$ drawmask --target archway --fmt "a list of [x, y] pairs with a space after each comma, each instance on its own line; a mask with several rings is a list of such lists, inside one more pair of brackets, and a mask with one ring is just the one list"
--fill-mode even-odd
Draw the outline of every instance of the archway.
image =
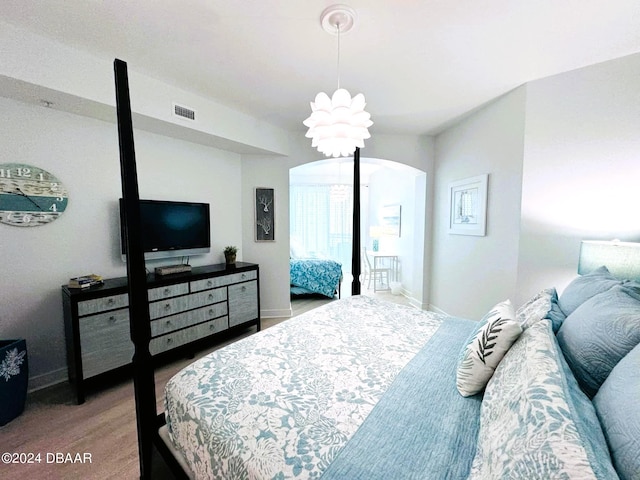
[[[379, 250], [397, 255], [399, 292], [410, 298], [417, 294], [420, 304], [422, 288], [422, 269], [418, 272], [414, 271], [417, 265], [421, 265], [424, 253], [424, 224], [426, 204], [426, 173], [396, 161], [372, 158], [361, 158], [361, 247], [372, 250], [375, 242]], [[351, 266], [351, 196], [353, 164], [353, 158], [339, 158], [312, 162], [291, 168], [289, 173], [290, 195], [290, 239], [292, 256], [316, 256], [333, 259], [343, 264], [344, 285], [350, 284]], [[399, 210], [397, 230], [380, 232], [380, 227], [384, 223], [383, 212], [388, 210], [387, 206]], [[348, 288], [342, 288], [343, 295], [349, 295]]]

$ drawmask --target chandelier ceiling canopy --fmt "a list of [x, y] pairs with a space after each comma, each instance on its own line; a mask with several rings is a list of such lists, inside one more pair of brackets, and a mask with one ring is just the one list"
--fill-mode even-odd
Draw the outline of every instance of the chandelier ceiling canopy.
[[353, 28], [357, 16], [353, 9], [345, 5], [335, 5], [329, 7], [322, 12], [321, 23], [324, 30], [338, 36], [338, 87], [331, 98], [324, 91], [317, 94], [314, 101], [310, 103], [313, 113], [302, 123], [309, 128], [305, 136], [312, 139], [312, 146], [328, 157], [336, 157], [352, 155], [356, 148], [364, 148], [364, 140], [370, 138], [368, 129], [373, 123], [370, 119], [370, 114], [363, 110], [366, 104], [364, 96], [361, 92], [353, 97], [346, 89], [340, 88], [340, 36]]

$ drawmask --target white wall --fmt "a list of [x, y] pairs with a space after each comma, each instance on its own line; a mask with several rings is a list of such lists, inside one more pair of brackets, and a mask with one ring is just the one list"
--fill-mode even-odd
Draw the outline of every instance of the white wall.
[[521, 236], [516, 297], [520, 303], [545, 287], [556, 286], [560, 292], [576, 274], [581, 239], [640, 241], [640, 216], [638, 212], [638, 187], [640, 180], [640, 53], [530, 83], [527, 87], [527, 109], [523, 172]]
[[[0, 86], [3, 95], [37, 103], [42, 99], [53, 101], [56, 108], [104, 120], [115, 121], [115, 96], [113, 58], [97, 57], [79, 49], [70, 47], [9, 24], [0, 21], [0, 43], [3, 47], [3, 58], [0, 64]], [[135, 64], [127, 64], [131, 96], [131, 107], [138, 126], [149, 131], [235, 151], [287, 154], [288, 136], [284, 130], [230, 108], [215, 101], [175, 87], [141, 73]], [[196, 110], [196, 121], [190, 122], [172, 115], [173, 101]]]
[[[378, 238], [380, 250], [398, 255], [399, 261], [399, 281], [402, 285], [402, 293], [409, 298], [411, 302], [418, 305], [422, 305], [422, 281], [423, 273], [422, 266], [423, 252], [425, 248], [423, 237], [426, 202], [425, 194], [426, 174], [416, 169], [405, 166], [401, 168], [387, 166], [375, 171], [371, 176], [369, 184], [369, 199], [368, 226], [382, 224], [381, 214], [384, 207], [388, 205], [401, 205], [401, 229], [399, 237], [386, 235]], [[370, 251], [372, 244], [367, 228], [363, 233], [363, 245]]]
[[[493, 304], [515, 295], [520, 223], [520, 206], [524, 125], [525, 88], [519, 88], [498, 99], [438, 136], [436, 142], [435, 189], [433, 223], [430, 303], [432, 308], [457, 316], [479, 319]], [[448, 233], [449, 219], [449, 182], [489, 173], [486, 228], [486, 236], [463, 236]]]
[[[260, 264], [261, 313], [263, 317], [285, 317], [291, 315], [289, 274], [289, 173], [286, 159], [252, 155], [242, 157], [242, 223], [244, 260]], [[254, 191], [256, 187], [274, 188], [275, 202], [275, 240], [271, 242], [255, 242], [255, 231]]]
[[[32, 388], [66, 379], [66, 356], [60, 287], [71, 277], [93, 272], [108, 277], [127, 275], [120, 256], [118, 200], [121, 196], [120, 171], [117, 130], [114, 124], [28, 104], [0, 97], [2, 144], [0, 163], [21, 162], [41, 167], [57, 176], [69, 190], [69, 206], [57, 222], [37, 227], [16, 227], [0, 224], [0, 255], [2, 266], [0, 285], [3, 299], [0, 303], [0, 338], [27, 338]], [[212, 253], [191, 258], [192, 265], [223, 262], [222, 248], [228, 244], [242, 245], [241, 202], [241, 157], [237, 154], [136, 130], [135, 140], [140, 196], [146, 198], [209, 202], [211, 206], [212, 232]], [[149, 264], [150, 268], [170, 261]]]
[[[640, 242], [640, 224], [637, 209], [637, 188], [640, 171], [638, 156], [640, 149], [640, 53], [530, 83], [513, 91], [481, 109], [436, 138], [436, 181], [433, 234], [433, 262], [430, 293], [432, 306], [454, 315], [478, 319], [497, 301], [509, 297], [517, 307], [543, 288], [556, 287], [560, 293], [576, 274], [581, 239], [617, 239]], [[481, 173], [490, 173], [487, 237], [461, 237], [447, 234], [448, 202], [448, 182]]]

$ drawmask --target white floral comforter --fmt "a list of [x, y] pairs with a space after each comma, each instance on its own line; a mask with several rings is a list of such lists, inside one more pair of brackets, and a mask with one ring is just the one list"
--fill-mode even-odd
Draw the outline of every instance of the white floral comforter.
[[367, 296], [357, 296], [335, 302], [260, 332], [212, 353], [181, 371], [168, 382], [165, 393], [166, 418], [172, 440], [183, 455], [197, 478], [252, 479], [318, 478], [358, 428], [401, 370], [431, 337], [443, 321], [444, 316], [382, 301]]

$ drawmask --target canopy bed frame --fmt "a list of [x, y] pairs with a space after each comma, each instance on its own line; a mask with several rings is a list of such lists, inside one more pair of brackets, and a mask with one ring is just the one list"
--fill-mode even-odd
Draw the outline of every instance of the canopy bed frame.
[[134, 344], [133, 370], [141, 479], [159, 478], [152, 470], [159, 453], [177, 478], [289, 478], [335, 480], [348, 479], [500, 478], [637, 479], [640, 474], [640, 409], [638, 405], [640, 343], [640, 283], [614, 277], [605, 266], [577, 277], [558, 295], [555, 288], [546, 288], [516, 309], [508, 299], [497, 304], [481, 319], [463, 319], [394, 303], [360, 293], [360, 258], [359, 149], [354, 153], [353, 272], [352, 296], [323, 306], [211, 352], [174, 375], [164, 387], [164, 414], [157, 415], [153, 361], [149, 349], [151, 334], [139, 218], [137, 177], [126, 63], [114, 61], [125, 220], [131, 337]]
[[[158, 414], [155, 387], [154, 365], [149, 348], [151, 333], [146, 281], [147, 282], [140, 221], [138, 180], [135, 153], [127, 64], [119, 59], [114, 59], [114, 70], [121, 173], [122, 193], [125, 214], [124, 227], [128, 255], [126, 259], [128, 283], [131, 339], [134, 345], [133, 374], [138, 440], [140, 471], [140, 479], [152, 479], [154, 448], [158, 451], [174, 474], [179, 478], [187, 478], [182, 467], [170, 451], [160, 435], [160, 429], [165, 422], [164, 413]], [[357, 147], [354, 154], [353, 189], [353, 202], [352, 272], [353, 274], [352, 295], [359, 295], [361, 291], [360, 275], [361, 271], [360, 212], [360, 151]]]

